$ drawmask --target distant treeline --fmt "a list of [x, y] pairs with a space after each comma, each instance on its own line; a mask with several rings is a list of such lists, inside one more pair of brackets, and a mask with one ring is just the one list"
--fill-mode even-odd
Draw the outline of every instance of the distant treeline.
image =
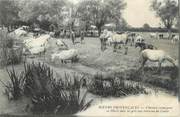
[[[168, 29], [164, 28], [147, 28], [149, 29], [141, 28], [126, 28], [121, 30], [125, 31], [138, 32], [168, 32]], [[171, 32], [176, 33], [178, 33], [178, 29], [173, 29], [175, 28], [171, 29]]]

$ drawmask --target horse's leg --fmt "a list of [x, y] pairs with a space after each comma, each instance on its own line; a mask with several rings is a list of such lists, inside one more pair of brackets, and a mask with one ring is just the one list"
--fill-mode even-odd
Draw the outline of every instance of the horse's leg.
[[104, 51], [105, 50], [104, 39], [102, 41], [102, 51]]
[[144, 73], [144, 66], [147, 60], [148, 59], [142, 58], [141, 66], [138, 71], [140, 71], [142, 69]]
[[128, 48], [124, 43], [124, 48], [125, 50], [124, 54], [127, 55], [128, 49]]
[[100, 39], [101, 47], [101, 51], [103, 51], [103, 44], [102, 39]]
[[117, 42], [114, 42], [113, 45], [113, 52], [116, 52]]
[[133, 46], [132, 42], [132, 38], [130, 42], [131, 43], [130, 46]]
[[62, 65], [64, 62], [62, 59], [61, 61]]
[[161, 74], [161, 67], [162, 61], [159, 61], [158, 64], [158, 73]]

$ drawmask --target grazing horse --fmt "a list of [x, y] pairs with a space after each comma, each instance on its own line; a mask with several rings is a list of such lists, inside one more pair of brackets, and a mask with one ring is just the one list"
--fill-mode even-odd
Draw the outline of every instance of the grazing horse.
[[143, 43], [137, 43], [135, 44], [135, 48], [140, 47], [140, 51], [147, 49], [153, 49], [151, 50], [157, 49], [154, 45], [142, 42]]
[[120, 44], [120, 48], [122, 44], [125, 50], [125, 53], [123, 54], [127, 54], [127, 50], [128, 50], [127, 46], [128, 38], [127, 39], [128, 35], [129, 34], [123, 33], [125, 34], [113, 34], [112, 37], [112, 42], [114, 46], [114, 48], [113, 52], [116, 52], [117, 50], [117, 45]]
[[140, 66], [139, 70], [144, 69], [144, 66], [147, 61], [148, 60], [154, 62], [158, 62], [159, 69], [158, 67], [158, 70], [160, 74], [161, 72], [161, 66], [162, 62], [164, 62], [166, 60], [173, 64], [174, 67], [177, 67], [178, 65], [175, 60], [164, 51], [162, 50], [156, 50], [146, 49], [142, 51], [140, 55], [141, 64], [141, 68]]

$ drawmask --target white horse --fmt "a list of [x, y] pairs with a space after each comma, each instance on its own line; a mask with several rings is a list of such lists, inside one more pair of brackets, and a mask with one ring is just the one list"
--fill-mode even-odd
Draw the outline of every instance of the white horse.
[[175, 43], [179, 41], [179, 35], [177, 35], [172, 38], [171, 43]]
[[117, 46], [120, 45], [120, 48], [122, 44], [125, 50], [125, 53], [123, 54], [127, 54], [128, 49], [127, 45], [128, 39], [128, 34], [126, 33], [122, 33], [124, 34], [113, 34], [112, 37], [112, 42], [114, 46], [113, 48], [114, 48], [113, 52], [116, 52], [117, 50]]
[[141, 63], [141, 68], [140, 66], [139, 70], [144, 69], [144, 66], [147, 61], [148, 60], [154, 62], [158, 62], [158, 67], [159, 65], [158, 71], [161, 72], [161, 66], [162, 62], [164, 62], [166, 60], [173, 64], [173, 66], [178, 67], [178, 65], [176, 61], [174, 60], [176, 59], [174, 59], [164, 51], [162, 50], [156, 50], [146, 49], [142, 51], [140, 55]]

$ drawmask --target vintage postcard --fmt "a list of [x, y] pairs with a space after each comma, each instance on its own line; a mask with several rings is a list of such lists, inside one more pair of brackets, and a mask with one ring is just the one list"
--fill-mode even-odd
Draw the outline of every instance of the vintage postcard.
[[67, 116], [118, 117], [179, 117], [180, 113], [180, 98], [178, 98], [180, 80], [178, 76], [179, 68], [179, 5], [178, 0], [0, 0], [0, 116], [43, 116], [47, 117], [58, 116]]

